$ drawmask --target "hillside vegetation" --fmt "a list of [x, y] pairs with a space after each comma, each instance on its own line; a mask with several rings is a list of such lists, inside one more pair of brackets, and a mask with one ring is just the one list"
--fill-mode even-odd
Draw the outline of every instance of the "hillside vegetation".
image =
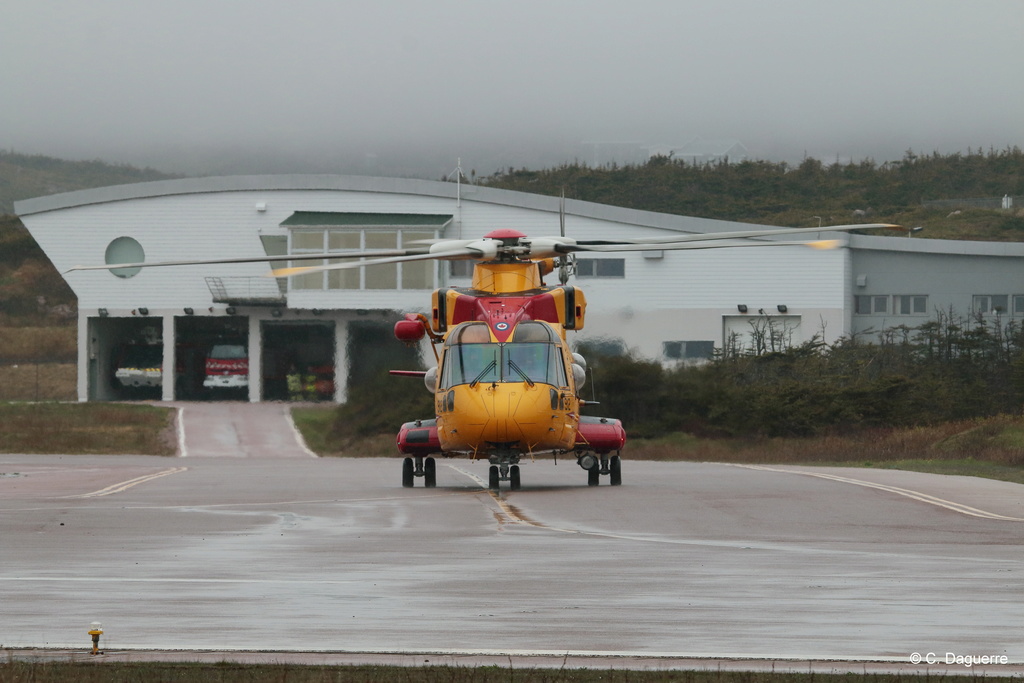
[[99, 161], [70, 161], [39, 155], [29, 155], [0, 150], [0, 358], [15, 358], [23, 360], [50, 358], [55, 354], [73, 357], [73, 334], [70, 347], [65, 341], [67, 335], [27, 329], [17, 334], [9, 328], [52, 328], [73, 326], [76, 319], [76, 302], [73, 293], [13, 212], [13, 203], [18, 200], [90, 188], [166, 179], [176, 177], [149, 168], [145, 169]]
[[19, 200], [90, 188], [166, 179], [176, 177], [149, 168], [141, 169], [128, 165], [116, 165], [97, 160], [83, 161], [68, 161], [40, 155], [29, 155], [8, 151], [0, 151], [0, 214], [13, 214], [13, 202]]
[[[966, 154], [920, 156], [908, 151], [900, 161], [877, 164], [873, 160], [827, 164], [811, 157], [794, 166], [784, 162], [752, 161], [695, 165], [657, 156], [645, 164], [594, 168], [576, 163], [545, 170], [509, 169], [483, 179], [481, 183], [492, 187], [550, 195], [564, 194], [569, 198], [657, 212], [792, 227], [810, 227], [861, 222], [887, 222], [927, 228], [920, 237], [1016, 241], [1024, 238], [1024, 152], [1016, 147], [1003, 150], [970, 151]], [[989, 197], [995, 209], [976, 208], [967, 200], [930, 208], [922, 203], [937, 200], [960, 200]], [[1000, 211], [998, 199], [1006, 195], [1018, 197], [1016, 211]]]

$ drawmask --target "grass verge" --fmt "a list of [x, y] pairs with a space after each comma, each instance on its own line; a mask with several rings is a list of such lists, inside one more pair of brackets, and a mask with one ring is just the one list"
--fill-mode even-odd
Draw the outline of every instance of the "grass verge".
[[339, 438], [333, 432], [332, 428], [338, 412], [337, 406], [292, 407], [292, 416], [308, 447], [320, 456], [331, 457], [386, 457], [398, 454], [395, 444], [395, 434], [382, 434], [356, 438]]
[[43, 401], [75, 401], [77, 388], [77, 371], [75, 363], [45, 363], [29, 362], [24, 363], [0, 365], [0, 401], [16, 401], [20, 400]]
[[[835, 674], [673, 670], [669, 671], [636, 671], [617, 669], [516, 669], [492, 666], [475, 668], [440, 666], [410, 667], [384, 666], [330, 666], [275, 664], [259, 664], [249, 665], [226, 662], [215, 664], [167, 663], [52, 663], [9, 661], [0, 665], [0, 681], [32, 681], [36, 683], [53, 683], [69, 681], [114, 683], [144, 681], [175, 681], [183, 683], [206, 681], [265, 683], [284, 681], [291, 683], [318, 683], [328, 681], [357, 681], [371, 683], [506, 683], [512, 681], [534, 681], [548, 683], [626, 683], [838, 683], [898, 683], [919, 677], [906, 674]], [[983, 681], [995, 683], [1020, 679], [985, 675]], [[975, 676], [963, 680], [976, 680], [982, 677]]]
[[727, 462], [754, 464], [792, 464], [900, 469], [934, 473], [981, 477], [1024, 483], [1024, 448], [1020, 436], [1024, 420], [1015, 416], [998, 416], [990, 418], [947, 423], [925, 427], [876, 429], [853, 434], [803, 438], [727, 439], [704, 439], [685, 434], [672, 434], [658, 439], [636, 440], [627, 445], [629, 457], [636, 460]]
[[36, 454], [120, 454], [175, 455], [176, 449], [172, 409], [148, 405], [103, 403], [53, 403], [0, 403], [0, 452]]
[[[983, 477], [1024, 484], [1024, 419], [1013, 415], [922, 427], [881, 429], [851, 434], [804, 438], [767, 438], [761, 439], [703, 438], [683, 433], [673, 433], [657, 439], [631, 439], [623, 455], [631, 460], [716, 462], [755, 464], [793, 464], [900, 469], [933, 473]], [[397, 455], [393, 434], [359, 438], [338, 438], [331, 433], [336, 407], [293, 408], [293, 415], [310, 448], [322, 456], [377, 457]]]

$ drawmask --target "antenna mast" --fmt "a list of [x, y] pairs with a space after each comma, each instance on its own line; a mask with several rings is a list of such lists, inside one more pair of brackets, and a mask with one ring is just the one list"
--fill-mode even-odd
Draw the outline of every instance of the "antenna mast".
[[461, 209], [461, 179], [463, 176], [463, 172], [461, 166], [461, 158], [458, 158], [456, 169], [451, 173], [447, 177], [450, 182], [452, 176], [455, 176], [457, 184], [457, 198], [456, 207]]
[[450, 181], [454, 175], [455, 177], [457, 185], [456, 207], [458, 230], [457, 238], [461, 239], [462, 235], [461, 212], [461, 179], [463, 176], [461, 165], [461, 158], [457, 158], [457, 165], [455, 170], [446, 177]]

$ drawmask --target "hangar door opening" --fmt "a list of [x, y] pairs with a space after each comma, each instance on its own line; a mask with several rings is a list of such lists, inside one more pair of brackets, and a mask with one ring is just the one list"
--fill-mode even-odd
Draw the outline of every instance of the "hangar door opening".
[[246, 400], [248, 396], [248, 372], [235, 378], [222, 377], [217, 386], [207, 386], [207, 358], [231, 355], [235, 363], [248, 359], [248, 316], [182, 316], [175, 319], [176, 349], [176, 378], [175, 397], [179, 400]]
[[90, 398], [101, 400], [160, 400], [163, 382], [162, 369], [164, 342], [162, 338], [162, 319], [153, 317], [109, 318], [91, 318], [90, 323], [92, 351], [90, 355]]
[[319, 322], [295, 322], [263, 321], [262, 326], [263, 347], [262, 352], [262, 375], [263, 381], [262, 400], [321, 401], [330, 401], [334, 399], [335, 357], [335, 329], [333, 321]]

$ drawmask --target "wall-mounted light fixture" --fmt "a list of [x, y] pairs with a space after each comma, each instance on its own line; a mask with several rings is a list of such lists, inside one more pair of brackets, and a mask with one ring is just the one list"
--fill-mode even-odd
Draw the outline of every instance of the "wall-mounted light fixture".
[[788, 311], [788, 306], [784, 304], [777, 305], [777, 309], [779, 313], [787, 313]]
[[149, 309], [146, 307], [140, 307], [137, 309], [140, 315], [144, 316], [148, 316], [149, 314]]
[[195, 314], [194, 313], [194, 309], [190, 307], [186, 307], [183, 309], [185, 314], [190, 316]]
[[237, 311], [236, 312], [236, 308], [232, 306], [228, 306], [225, 310], [225, 312], [229, 315], [235, 315]]
[[314, 316], [318, 316], [322, 315], [323, 311], [322, 309], [315, 308], [311, 311]]
[[743, 313], [747, 313], [748, 311], [748, 306], [744, 304], [738, 304], [737, 307], [738, 312]]
[[107, 317], [109, 316], [109, 312], [107, 308], [99, 308], [98, 311], [98, 315], [101, 317]]
[[271, 315], [276, 318], [281, 318], [283, 313], [281, 309], [276, 308], [271, 310]]

